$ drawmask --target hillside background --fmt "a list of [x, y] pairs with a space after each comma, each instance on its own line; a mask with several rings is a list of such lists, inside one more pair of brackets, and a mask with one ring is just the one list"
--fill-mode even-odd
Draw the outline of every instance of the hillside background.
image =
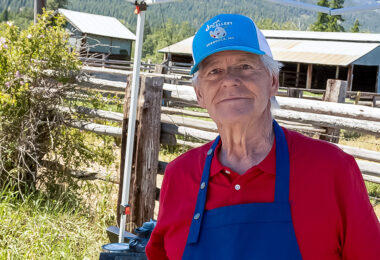
[[[191, 27], [195, 29], [199, 27], [201, 23], [215, 15], [221, 13], [239, 13], [252, 17], [255, 21], [265, 19], [269, 22], [280, 24], [287, 22], [292, 24], [292, 29], [306, 30], [316, 19], [317, 13], [291, 7], [288, 7], [260, 0], [180, 0], [175, 2], [162, 5], [149, 7], [147, 13], [147, 21], [152, 28], [158, 27], [167, 22], [168, 17], [172, 19], [174, 23], [188, 22]], [[136, 18], [133, 12], [134, 6], [125, 0], [69, 0], [68, 9], [103, 15], [113, 16], [123, 21], [133, 32], [136, 22]], [[361, 23], [360, 32], [380, 33], [380, 10], [375, 11], [358, 12], [342, 16], [345, 20], [343, 25], [348, 32], [357, 18]], [[32, 8], [33, 0], [0, 0], [0, 13], [8, 6], [9, 10], [14, 12], [21, 11], [27, 12], [26, 8]], [[345, 6], [351, 6], [376, 2], [375, 0], [369, 0], [365, 1], [357, 0], [345, 0]], [[316, 4], [318, 0], [304, 0], [302, 1]]]

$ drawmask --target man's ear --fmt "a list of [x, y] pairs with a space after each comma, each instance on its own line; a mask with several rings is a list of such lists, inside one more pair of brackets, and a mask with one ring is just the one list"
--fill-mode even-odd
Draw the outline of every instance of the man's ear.
[[271, 92], [271, 96], [275, 96], [277, 94], [279, 87], [279, 81], [278, 76], [277, 78], [274, 74], [272, 77]]
[[194, 85], [194, 89], [196, 94], [197, 100], [198, 103], [200, 107], [205, 108], [204, 106], [204, 102], [203, 95], [200, 89], [199, 85]]

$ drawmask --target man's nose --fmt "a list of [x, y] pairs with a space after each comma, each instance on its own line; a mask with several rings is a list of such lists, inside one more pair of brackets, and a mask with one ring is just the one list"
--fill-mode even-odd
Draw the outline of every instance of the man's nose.
[[223, 87], [227, 87], [236, 86], [240, 84], [240, 79], [236, 73], [235, 72], [233, 68], [227, 68], [225, 72], [222, 79], [222, 83]]

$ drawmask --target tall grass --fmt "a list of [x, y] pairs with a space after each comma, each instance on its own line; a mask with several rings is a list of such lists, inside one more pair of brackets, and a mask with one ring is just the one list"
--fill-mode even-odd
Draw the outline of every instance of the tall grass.
[[[0, 259], [98, 259], [101, 245], [108, 242], [105, 230], [109, 224], [114, 224], [115, 201], [109, 198], [114, 191], [111, 184], [102, 183], [95, 185], [84, 185], [84, 197], [80, 198], [68, 189], [55, 198], [44, 192], [34, 192], [22, 197], [19, 192], [11, 187], [4, 187], [0, 193]], [[99, 192], [97, 200], [90, 197], [88, 201], [85, 196], [89, 195], [89, 190]]]

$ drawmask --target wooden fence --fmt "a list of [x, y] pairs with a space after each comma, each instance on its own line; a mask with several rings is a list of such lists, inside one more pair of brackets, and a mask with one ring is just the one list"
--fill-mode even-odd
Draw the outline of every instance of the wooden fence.
[[[175, 82], [182, 85], [191, 85], [191, 80], [190, 69], [192, 65], [188, 63], [173, 62], [169, 62], [166, 64], [155, 64], [148, 62], [141, 62], [141, 72], [153, 73], [154, 72], [161, 74], [162, 73], [176, 77]], [[81, 58], [88, 70], [96, 71], [97, 74], [101, 71], [107, 74], [120, 75], [125, 75], [130, 73], [133, 69], [133, 61], [113, 60], [102, 58]], [[322, 100], [326, 89], [308, 89], [295, 87], [295, 85], [288, 84], [280, 79], [280, 88], [279, 95], [283, 96], [287, 96]], [[356, 104], [363, 104], [375, 107], [379, 105], [380, 97], [380, 93], [353, 91], [346, 91], [346, 98], [351, 100]], [[317, 94], [314, 96], [308, 96], [307, 93]], [[96, 70], [96, 67], [101, 68]], [[174, 81], [172, 78], [172, 84]]]
[[[214, 122], [209, 120], [209, 115], [205, 112], [194, 111], [194, 108], [198, 108], [194, 91], [190, 86], [171, 84], [182, 79], [180, 75], [143, 74], [142, 74], [138, 113], [138, 127], [136, 131], [136, 151], [134, 157], [134, 167], [130, 197], [135, 199], [131, 200], [132, 213], [130, 221], [136, 226], [141, 226], [142, 221], [153, 217], [154, 207], [154, 199], [158, 199], [159, 193], [159, 187], [156, 189], [156, 174], [163, 174], [167, 163], [158, 161], [158, 147], [154, 140], [147, 140], [143, 133], [148, 129], [158, 129], [160, 144], [175, 145], [181, 145], [189, 147], [197, 147], [214, 139], [217, 135], [217, 128]], [[348, 130], [380, 137], [380, 109], [366, 106], [325, 102], [317, 100], [294, 98], [278, 96], [277, 98], [281, 108], [273, 111], [273, 115], [281, 125], [293, 130], [318, 137], [329, 136], [331, 128]], [[103, 125], [91, 122], [75, 121], [70, 122], [71, 126], [77, 128], [105, 135], [120, 137], [126, 136], [127, 113], [120, 113], [77, 107], [76, 111], [94, 118], [121, 123], [121, 127]], [[355, 157], [365, 180], [380, 183], [380, 152], [379, 152], [337, 144], [342, 149]], [[106, 94], [112, 93], [128, 97], [129, 91], [126, 81], [113, 81], [119, 79], [120, 73], [126, 78], [127, 74], [113, 71], [112, 80], [107, 79], [89, 78], [78, 82], [77, 89], [84, 95], [87, 90], [96, 90]], [[128, 102], [124, 106], [124, 111], [128, 111]], [[124, 167], [120, 167], [122, 179]], [[97, 71], [93, 69], [87, 70], [93, 73]], [[102, 69], [101, 73], [109, 73]], [[155, 120], [152, 115], [159, 116]], [[148, 160], [150, 166], [146, 167]]]

